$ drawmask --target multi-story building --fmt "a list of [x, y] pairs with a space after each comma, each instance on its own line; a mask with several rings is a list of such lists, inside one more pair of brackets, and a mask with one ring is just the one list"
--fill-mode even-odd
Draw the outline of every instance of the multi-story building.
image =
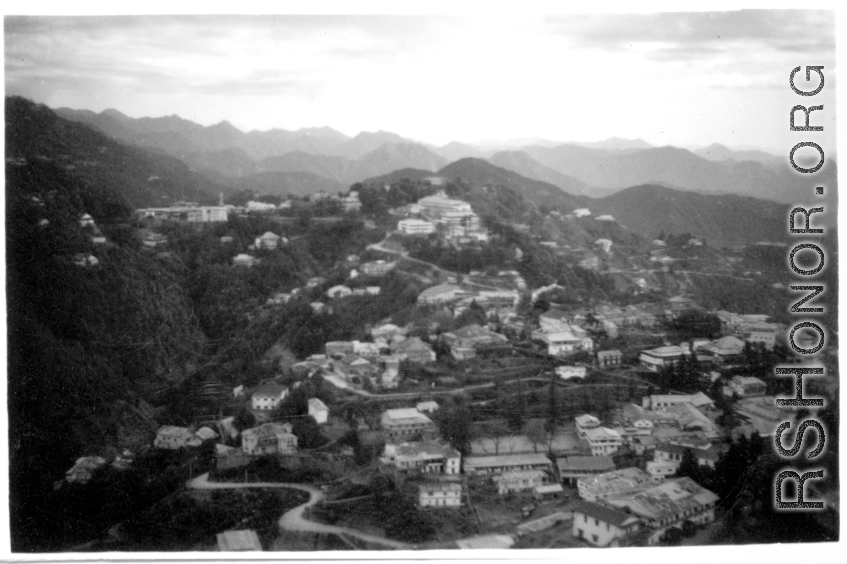
[[176, 450], [184, 447], [199, 446], [203, 442], [188, 428], [166, 425], [159, 428], [153, 445], [158, 448]]
[[589, 414], [584, 414], [574, 418], [576, 431], [579, 438], [585, 438], [587, 431], [599, 428], [602, 425], [599, 419]]
[[418, 305], [441, 305], [459, 300], [470, 295], [471, 293], [454, 284], [446, 283], [428, 288], [421, 292], [417, 299]]
[[429, 215], [439, 217], [448, 212], [472, 212], [472, 207], [469, 203], [459, 200], [447, 198], [445, 194], [442, 192], [432, 196], [428, 196], [420, 199], [417, 203], [421, 208], [421, 210]]
[[623, 440], [620, 434], [615, 430], [604, 427], [586, 430], [584, 434], [590, 448], [592, 456], [608, 456], [618, 451], [623, 444]]
[[608, 367], [619, 366], [622, 362], [622, 353], [618, 350], [597, 351], [597, 362], [600, 367]]
[[663, 367], [677, 364], [688, 354], [685, 350], [678, 346], [665, 346], [654, 349], [642, 351], [639, 357], [639, 360], [642, 366], [653, 371], [658, 371]]
[[611, 456], [590, 456], [572, 455], [558, 458], [556, 460], [562, 482], [567, 481], [570, 485], [575, 485], [580, 478], [587, 478], [591, 476], [608, 472], [615, 470], [615, 465]]
[[289, 390], [286, 386], [272, 382], [268, 382], [259, 386], [251, 395], [251, 405], [252, 409], [265, 411], [274, 409], [279, 406], [280, 402], [287, 397]]
[[388, 262], [384, 260], [378, 260], [365, 263], [361, 265], [361, 270], [363, 274], [370, 276], [383, 276], [392, 270], [395, 266], [395, 262]]
[[387, 443], [382, 459], [383, 463], [393, 466], [398, 473], [406, 474], [411, 473], [430, 473], [454, 475], [460, 473], [461, 465], [461, 454], [445, 442], [436, 440], [396, 444]]
[[624, 496], [645, 490], [653, 485], [650, 475], [640, 469], [632, 467], [613, 471], [578, 479], [577, 483], [578, 493], [582, 499], [593, 502], [613, 496]]
[[434, 422], [414, 408], [400, 408], [398, 409], [390, 409], [384, 412], [381, 419], [382, 427], [388, 442], [405, 442], [417, 440], [433, 440], [437, 434], [437, 428]]
[[519, 470], [501, 473], [491, 479], [497, 484], [499, 494], [502, 495], [509, 493], [527, 491], [544, 484], [546, 480], [546, 472], [539, 470]]
[[548, 473], [552, 472], [552, 464], [545, 454], [515, 454], [511, 455], [477, 456], [466, 457], [464, 461], [464, 470], [466, 475], [475, 475], [498, 474], [505, 472], [524, 470], [541, 470]]
[[641, 527], [641, 520], [637, 517], [619, 510], [595, 503], [585, 502], [579, 502], [573, 509], [573, 536], [600, 547], [613, 546], [619, 546], [622, 539], [638, 531]]
[[435, 232], [435, 225], [431, 222], [423, 220], [411, 218], [410, 219], [406, 219], [398, 221], [398, 230], [403, 233], [409, 235], [426, 235]]
[[297, 437], [290, 432], [291, 428], [290, 424], [268, 423], [242, 432], [242, 450], [249, 455], [284, 454], [292, 454], [297, 452]]
[[462, 495], [463, 489], [461, 483], [455, 482], [434, 482], [419, 485], [419, 508], [434, 507], [460, 507], [462, 504]]

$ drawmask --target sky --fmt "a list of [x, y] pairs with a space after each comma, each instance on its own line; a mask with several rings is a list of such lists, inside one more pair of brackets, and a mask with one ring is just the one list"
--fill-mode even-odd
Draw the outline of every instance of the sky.
[[[734, 147], [757, 147], [783, 153], [788, 142], [787, 113], [794, 104], [824, 104], [825, 111], [813, 113], [812, 125], [825, 125], [825, 132], [803, 140], [832, 140], [835, 123], [835, 13], [830, 11], [742, 11], [725, 12], [631, 13], [458, 13], [428, 16], [392, 15], [137, 16], [5, 17], [5, 93], [21, 95], [47, 105], [101, 111], [112, 107], [133, 117], [176, 115], [208, 126], [226, 119], [241, 130], [330, 126], [346, 134], [383, 130], [439, 146], [450, 141], [473, 142], [484, 139], [538, 138], [559, 141], [595, 141], [611, 137], [642, 138], [655, 145], [702, 146], [715, 142]], [[824, 65], [825, 90], [813, 98], [796, 96], [788, 86], [788, 74], [797, 65]], [[806, 80], [801, 72], [797, 86], [806, 89]]]

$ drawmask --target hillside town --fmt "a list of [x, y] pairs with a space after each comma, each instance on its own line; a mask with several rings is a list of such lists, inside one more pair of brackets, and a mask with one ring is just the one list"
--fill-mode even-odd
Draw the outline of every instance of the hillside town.
[[[517, 270], [495, 267], [454, 272], [408, 255], [420, 241], [459, 249], [495, 242], [470, 203], [439, 191], [389, 211], [393, 227], [381, 240], [344, 257], [323, 275], [272, 293], [253, 315], [274, 316], [300, 302], [319, 318], [347, 308], [365, 308], [397, 282], [418, 289], [402, 319], [395, 314], [359, 327], [359, 339], [320, 342], [318, 352], [296, 358], [290, 349], [274, 357], [272, 375], [257, 382], [206, 380], [201, 391], [209, 415], [192, 415], [188, 427], [162, 420], [151, 442], [108, 459], [98, 454], [79, 458], [55, 489], [88, 483], [98, 470], [124, 471], [152, 451], [172, 451], [190, 471], [185, 488], [199, 496], [209, 487], [297, 481], [313, 495], [295, 530], [308, 531], [331, 525], [341, 539], [358, 547], [475, 548], [646, 546], [711, 542], [721, 497], [708, 488], [735, 441], [769, 438], [786, 415], [774, 410], [774, 396], [787, 390], [785, 383], [765, 376], [784, 346], [785, 327], [765, 315], [706, 309], [684, 294], [626, 304], [570, 299], [562, 284], [530, 285]], [[230, 268], [252, 267], [296, 242], [284, 222], [292, 205], [225, 206], [222, 195], [218, 206], [207, 208], [188, 202], [168, 208], [137, 210], [138, 234], [144, 249], [164, 259], [171, 255], [168, 225], [223, 222], [229, 215], [282, 220], [280, 232], [266, 231], [240, 249], [234, 234], [219, 236], [217, 243], [232, 258]], [[254, 529], [218, 533], [219, 550], [278, 550], [285, 540], [264, 547]], [[358, 191], [319, 198], [336, 201], [338, 213], [361, 213]], [[397, 511], [412, 511], [398, 530], [389, 513], [372, 505], [388, 491]], [[558, 223], [614, 222], [581, 208], [567, 216], [550, 214]], [[88, 215], [79, 218], [82, 229], [97, 235], [95, 222]], [[609, 254], [613, 241], [599, 238], [597, 253]], [[367, 499], [361, 511], [352, 504]]]

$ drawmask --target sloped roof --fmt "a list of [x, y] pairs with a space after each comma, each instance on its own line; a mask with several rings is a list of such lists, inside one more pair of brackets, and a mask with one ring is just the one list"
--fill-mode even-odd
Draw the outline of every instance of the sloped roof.
[[269, 397], [274, 398], [278, 397], [289, 388], [286, 386], [272, 382], [266, 382], [255, 389], [252, 394], [253, 397]]
[[633, 515], [611, 508], [607, 506], [585, 501], [581, 501], [576, 503], [573, 509], [574, 514], [579, 513], [598, 520], [615, 526], [620, 527], [633, 522], [637, 522], [639, 518]]
[[555, 460], [561, 472], [587, 472], [608, 471], [615, 470], [615, 465], [611, 456], [583, 456], [578, 455], [558, 458]]

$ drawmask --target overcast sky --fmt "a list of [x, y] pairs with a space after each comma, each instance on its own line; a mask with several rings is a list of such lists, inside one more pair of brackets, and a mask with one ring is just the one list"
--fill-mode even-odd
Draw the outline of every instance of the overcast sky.
[[[825, 104], [825, 133], [834, 134], [835, 13], [800, 10], [639, 14], [612, 14], [396, 16], [253, 16], [7, 17], [5, 21], [5, 93], [21, 95], [52, 106], [100, 111], [112, 107], [134, 117], [176, 114], [208, 126], [226, 119], [242, 130], [329, 125], [351, 136], [361, 131], [386, 130], [429, 143], [534, 137], [563, 141], [592, 141], [611, 137], [642, 138], [654, 144], [755, 146], [785, 152], [788, 111], [793, 104]], [[820, 96], [802, 99], [788, 89], [788, 75], [793, 66], [825, 65], [826, 87]]]

